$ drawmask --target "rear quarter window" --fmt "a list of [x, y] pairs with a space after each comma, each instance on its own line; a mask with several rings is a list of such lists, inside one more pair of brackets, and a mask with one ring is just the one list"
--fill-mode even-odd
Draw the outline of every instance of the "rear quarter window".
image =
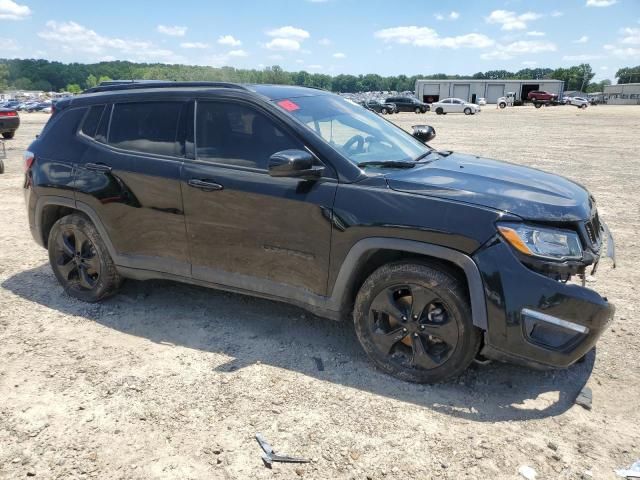
[[94, 138], [101, 118], [105, 109], [105, 105], [95, 105], [90, 107], [84, 119], [82, 126], [80, 130], [83, 134], [91, 138]]

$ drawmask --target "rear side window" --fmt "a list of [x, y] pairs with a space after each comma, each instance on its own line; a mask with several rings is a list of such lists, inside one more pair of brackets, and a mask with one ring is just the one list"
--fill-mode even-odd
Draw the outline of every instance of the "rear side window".
[[186, 104], [182, 102], [142, 102], [138, 103], [131, 103], [115, 104], [112, 112], [108, 143], [115, 147], [138, 152], [172, 156], [184, 156], [184, 130], [181, 126], [181, 112]]
[[269, 157], [277, 152], [288, 149], [300, 149], [304, 148], [302, 143], [281, 130], [271, 119], [264, 114], [247, 106], [237, 104], [218, 102], [198, 102], [197, 109], [196, 138], [196, 150], [197, 158], [218, 163], [263, 169], [267, 168]]
[[105, 105], [96, 105], [89, 108], [86, 116], [85, 116], [83, 124], [81, 128], [81, 132], [85, 135], [91, 138], [94, 138], [102, 115], [105, 109]]

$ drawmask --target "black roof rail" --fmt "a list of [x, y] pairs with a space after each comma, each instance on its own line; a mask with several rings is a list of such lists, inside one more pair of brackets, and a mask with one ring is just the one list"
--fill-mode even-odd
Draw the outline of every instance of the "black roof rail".
[[235, 89], [248, 90], [246, 86], [240, 84], [228, 82], [196, 81], [175, 81], [153, 80], [112, 80], [103, 82], [100, 85], [84, 90], [83, 93], [94, 93], [112, 91], [136, 89], [164, 88], [181, 87], [185, 88], [196, 87], [223, 88], [230, 88]]

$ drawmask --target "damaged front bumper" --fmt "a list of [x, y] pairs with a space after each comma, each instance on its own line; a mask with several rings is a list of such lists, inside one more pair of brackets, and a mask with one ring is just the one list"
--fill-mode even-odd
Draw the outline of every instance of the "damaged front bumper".
[[[585, 268], [583, 271], [583, 286], [560, 281], [526, 266], [509, 245], [499, 238], [475, 254], [474, 258], [483, 279], [487, 307], [488, 327], [485, 333], [485, 344], [481, 354], [487, 358], [514, 362], [536, 367], [567, 367], [583, 357], [594, 345], [613, 319], [615, 307], [593, 290], [584, 287]], [[606, 255], [615, 260], [615, 250], [613, 240], [608, 230], [604, 227], [607, 240]], [[595, 274], [597, 259], [591, 272]]]

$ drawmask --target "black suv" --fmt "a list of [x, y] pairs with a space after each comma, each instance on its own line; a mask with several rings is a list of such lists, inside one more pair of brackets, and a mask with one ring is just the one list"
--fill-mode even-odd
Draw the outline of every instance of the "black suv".
[[77, 97], [61, 100], [46, 127], [25, 153], [25, 195], [30, 226], [36, 242], [47, 248], [54, 273], [69, 295], [92, 303], [116, 292], [123, 279], [170, 279], [293, 303], [330, 319], [353, 318], [357, 335], [370, 358], [383, 370], [407, 381], [432, 382], [461, 373], [478, 355], [541, 366], [568, 366], [588, 353], [612, 318], [614, 308], [596, 292], [566, 281], [598, 263], [608, 231], [598, 217], [594, 199], [584, 188], [564, 178], [532, 169], [468, 155], [436, 151], [425, 144], [436, 135], [432, 127], [416, 126], [412, 136], [377, 115], [335, 94], [302, 87], [213, 83], [137, 83], [99, 87]]
[[395, 104], [398, 112], [415, 112], [416, 114], [429, 112], [430, 106], [412, 97], [390, 97], [385, 100], [385, 102]]

